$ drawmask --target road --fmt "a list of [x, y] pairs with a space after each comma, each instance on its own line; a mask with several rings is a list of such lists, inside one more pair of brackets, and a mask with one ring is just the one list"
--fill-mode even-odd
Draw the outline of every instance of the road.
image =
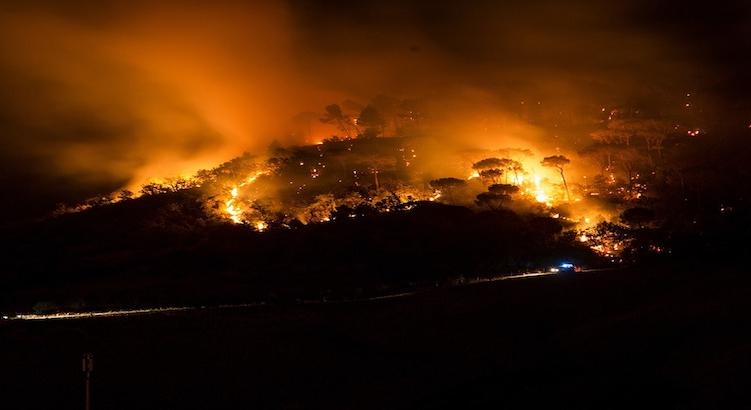
[[[107, 318], [177, 312], [181, 312], [211, 309], [236, 309], [263, 306], [265, 303], [245, 303], [241, 304], [228, 304], [210, 307], [202, 306], [176, 306], [98, 311], [82, 311], [68, 312], [1, 314], [0, 319], [15, 321], [19, 320], [32, 321], [65, 320]], [[558, 275], [562, 273], [547, 271], [539, 271], [515, 275], [503, 275], [491, 277], [472, 279], [454, 286], [466, 286], [510, 280], [519, 280]], [[314, 300], [300, 301], [299, 304], [348, 303], [353, 303], [369, 301], [385, 300], [411, 296], [421, 292], [430, 291], [432, 288], [407, 292], [402, 292], [366, 298], [329, 301]], [[590, 269], [579, 272], [600, 272], [614, 269]]]
[[599, 408], [734, 408], [751, 400], [751, 338], [751, 278], [743, 269], [690, 272], [667, 265], [644, 270], [629, 269], [599, 274], [563, 275], [528, 275], [454, 287], [439, 287], [415, 293], [370, 300], [176, 311], [121, 317], [103, 316], [87, 320], [7, 321], [0, 326], [0, 407], [12, 409], [79, 409], [83, 407], [82, 352], [93, 352], [96, 364], [92, 377], [92, 409], [294, 409], [305, 408], [348, 409]]

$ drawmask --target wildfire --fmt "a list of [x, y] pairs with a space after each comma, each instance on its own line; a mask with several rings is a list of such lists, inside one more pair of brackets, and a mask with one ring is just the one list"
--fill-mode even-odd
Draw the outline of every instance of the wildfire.
[[547, 194], [543, 189], [541, 183], [541, 179], [539, 175], [535, 175], [534, 178], [535, 191], [534, 189], [535, 200], [540, 203], [544, 203], [549, 206], [550, 206], [549, 196]]
[[[246, 177], [241, 184], [233, 185], [230, 191], [230, 198], [225, 201], [225, 212], [229, 219], [234, 223], [239, 224], [243, 223], [242, 214], [243, 212], [238, 205], [237, 202], [239, 195], [239, 188], [252, 184], [261, 176], [267, 174], [267, 171], [258, 171]], [[262, 221], [255, 224], [256, 228], [260, 231], [266, 230], [267, 225]]]
[[229, 217], [234, 223], [238, 224], [242, 223], [241, 214], [242, 212], [235, 206], [235, 202], [238, 196], [238, 188], [239, 187], [235, 186], [230, 190], [231, 198], [225, 202], [225, 208], [227, 213]]
[[[576, 227], [574, 239], [604, 256], [615, 258], [628, 243], [626, 239], [607, 233], [597, 232], [597, 223], [612, 219], [612, 214], [603, 218], [601, 209], [594, 207], [601, 191], [628, 200], [637, 199], [646, 188], [644, 177], [637, 173], [631, 175], [629, 187], [609, 167], [599, 180], [607, 186], [591, 190], [586, 177], [583, 187], [577, 183], [570, 194], [566, 185], [559, 184], [555, 171], [540, 167], [539, 158], [521, 158], [517, 160], [490, 158], [496, 160], [494, 174], [485, 173], [486, 169], [471, 169], [458, 174], [467, 176], [460, 188], [454, 191], [449, 186], [442, 192], [428, 184], [417, 185], [412, 181], [400, 180], [384, 171], [382, 180], [371, 185], [362, 175], [362, 170], [343, 169], [338, 176], [323, 160], [324, 152], [317, 148], [317, 159], [297, 158], [287, 164], [295, 172], [277, 173], [275, 163], [253, 162], [242, 167], [217, 170], [202, 176], [187, 179], [178, 178], [150, 184], [141, 189], [144, 196], [205, 186], [207, 209], [215, 210], [214, 216], [262, 233], [276, 227], [293, 227], [294, 218], [302, 224], [330, 222], [342, 217], [355, 218], [365, 214], [356, 210], [360, 207], [367, 207], [381, 213], [413, 209], [420, 201], [437, 201], [454, 204], [458, 201], [466, 201], [468, 195], [476, 195], [480, 189], [493, 193], [506, 191], [511, 193], [496, 194], [500, 199], [490, 207], [507, 207], [512, 210], [526, 212], [530, 209], [561, 221], [568, 226]], [[264, 182], [280, 184], [297, 194], [295, 203], [291, 205], [277, 199], [272, 200], [259, 188], [248, 189], [263, 175], [278, 176]], [[333, 192], [306, 197], [331, 179], [346, 184], [350, 171], [353, 185], [359, 189], [343, 196]], [[102, 203], [113, 203], [138, 196], [130, 191], [81, 205], [87, 207]], [[379, 168], [373, 166], [370, 171], [378, 178]], [[324, 168], [332, 173], [321, 179]], [[479, 208], [487, 205], [477, 200]], [[299, 181], [304, 175], [308, 184]], [[561, 203], [568, 203], [565, 207], [557, 208]], [[548, 208], [543, 208], [534, 204], [543, 204]], [[410, 152], [401, 147], [401, 153]], [[411, 158], [417, 156], [412, 149]]]

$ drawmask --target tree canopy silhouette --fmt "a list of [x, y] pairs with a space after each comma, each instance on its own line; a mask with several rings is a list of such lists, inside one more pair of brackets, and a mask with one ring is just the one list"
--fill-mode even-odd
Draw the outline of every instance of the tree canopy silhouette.
[[563, 183], [567, 198], [570, 202], [570, 196], [567, 184], [564, 173], [564, 166], [569, 164], [571, 161], [566, 157], [562, 155], [555, 155], [553, 156], [549, 156], [544, 158], [541, 162], [542, 165], [548, 167], [556, 168], [559, 172]]

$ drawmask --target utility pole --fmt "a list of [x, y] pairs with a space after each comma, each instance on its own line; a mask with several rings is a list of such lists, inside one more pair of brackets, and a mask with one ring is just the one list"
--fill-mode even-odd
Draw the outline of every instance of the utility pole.
[[90, 387], [91, 373], [93, 370], [94, 362], [92, 353], [84, 353], [82, 361], [82, 369], [85, 374], [85, 410], [91, 410], [91, 405], [90, 394], [91, 390]]

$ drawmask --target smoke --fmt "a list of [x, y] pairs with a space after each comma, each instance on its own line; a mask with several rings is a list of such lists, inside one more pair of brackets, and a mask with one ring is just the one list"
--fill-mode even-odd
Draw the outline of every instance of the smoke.
[[[71, 201], [164, 176], [186, 175], [249, 151], [260, 151], [276, 139], [285, 144], [311, 142], [288, 133], [291, 118], [302, 111], [321, 137], [330, 131], [314, 120], [325, 104], [351, 99], [363, 104], [379, 93], [428, 101], [433, 119], [431, 132], [448, 148], [468, 149], [531, 148], [545, 154], [576, 151], [575, 138], [533, 127], [520, 112], [522, 104], [567, 118], [579, 118], [602, 105], [625, 101], [658, 103], [683, 94], [686, 89], [723, 89], [723, 85], [706, 81], [712, 74], [736, 72], [725, 48], [718, 49], [710, 39], [694, 48], [683, 35], [698, 39], [707, 26], [683, 27], [682, 20], [694, 25], [705, 10], [687, 8], [679, 21], [664, 9], [638, 4], [629, 6], [589, 1], [577, 5], [527, 1], [495, 2], [356, 2], [291, 0], [283, 2], [155, 2], [9, 2], [0, 9], [0, 102], [2, 185], [19, 199], [5, 208], [41, 211], [61, 201]], [[710, 16], [728, 34], [742, 34], [747, 15], [744, 6], [728, 6]], [[706, 62], [710, 54], [720, 63]]]

